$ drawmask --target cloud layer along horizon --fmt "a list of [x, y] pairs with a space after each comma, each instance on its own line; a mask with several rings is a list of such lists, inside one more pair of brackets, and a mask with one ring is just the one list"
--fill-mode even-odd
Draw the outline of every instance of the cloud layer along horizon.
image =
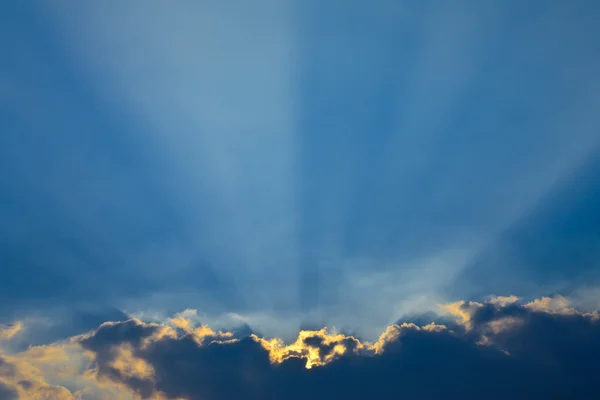
[[563, 296], [543, 297], [526, 303], [514, 296], [491, 296], [481, 302], [461, 301], [440, 306], [439, 313], [426, 323], [399, 322], [388, 327], [375, 342], [363, 341], [351, 335], [322, 329], [301, 331], [293, 343], [257, 335], [247, 326], [228, 331], [217, 331], [201, 323], [192, 309], [159, 323], [147, 322], [134, 318], [116, 322], [105, 322], [93, 330], [45, 345], [24, 347], [11, 345], [29, 329], [36, 329], [35, 321], [19, 322], [0, 327], [0, 400], [29, 399], [201, 399], [205, 400], [252, 399], [397, 399], [481, 398], [494, 399], [568, 398], [595, 399], [600, 387], [595, 366], [600, 355], [600, 313], [577, 311]]

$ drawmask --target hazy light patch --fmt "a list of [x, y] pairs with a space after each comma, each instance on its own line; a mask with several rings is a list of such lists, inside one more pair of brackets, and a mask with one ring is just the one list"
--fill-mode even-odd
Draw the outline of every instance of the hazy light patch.
[[23, 330], [23, 326], [22, 322], [18, 321], [14, 323], [9, 325], [0, 324], [0, 341], [8, 341], [12, 339], [16, 336]]
[[170, 315], [164, 308], [165, 304], [173, 305], [184, 303], [193, 304], [198, 310], [190, 311], [192, 320], [220, 329], [228, 329], [245, 324], [258, 332], [268, 332], [289, 341], [304, 326], [329, 326], [345, 332], [353, 332], [369, 340], [375, 340], [382, 330], [404, 317], [435, 311], [438, 304], [450, 301], [443, 293], [442, 288], [454, 279], [462, 270], [470, 253], [457, 250], [421, 259], [388, 262], [376, 260], [341, 260], [331, 263], [330, 271], [324, 268], [320, 271], [326, 278], [325, 283], [335, 282], [333, 286], [325, 285], [321, 288], [325, 293], [321, 294], [322, 299], [327, 299], [327, 290], [336, 291], [332, 302], [323, 302], [312, 310], [284, 309], [263, 309], [255, 310], [251, 308], [231, 312], [208, 301], [204, 303], [199, 301], [203, 293], [189, 292], [155, 293], [152, 297], [131, 299], [124, 303], [123, 309], [142, 320], [163, 321]]
[[572, 305], [577, 308], [588, 312], [600, 309], [600, 287], [591, 286], [578, 289], [569, 295], [569, 299]]
[[[359, 268], [357, 272], [349, 271], [342, 279], [339, 301], [344, 307], [333, 305], [327, 316], [338, 323], [357, 330], [362, 335], [371, 338], [387, 326], [405, 317], [436, 310], [437, 303], [449, 301], [444, 298], [441, 288], [456, 277], [460, 272], [467, 254], [462, 251], [455, 251], [421, 259], [397, 261], [380, 265], [376, 262], [372, 262], [370, 267]], [[366, 332], [366, 327], [372, 331]]]

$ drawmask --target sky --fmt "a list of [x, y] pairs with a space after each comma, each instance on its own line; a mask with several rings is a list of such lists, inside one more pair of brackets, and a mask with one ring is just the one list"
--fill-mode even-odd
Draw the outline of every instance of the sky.
[[600, 4], [592, 0], [471, 1], [359, 0], [154, 1], [42, 1], [34, 3], [6, 1], [0, 10], [0, 399], [171, 399], [396, 398], [401, 392], [408, 398], [470, 397], [525, 398], [592, 398], [600, 388], [586, 370], [599, 351], [600, 265], [600, 36]]

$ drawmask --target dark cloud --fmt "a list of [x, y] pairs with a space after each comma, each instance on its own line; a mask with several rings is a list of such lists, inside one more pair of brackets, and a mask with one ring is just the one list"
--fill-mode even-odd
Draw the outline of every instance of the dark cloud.
[[131, 319], [123, 322], [111, 323], [107, 323], [100, 326], [94, 334], [92, 338], [83, 340], [82, 342], [85, 348], [96, 352], [100, 354], [107, 349], [109, 349], [113, 346], [125, 343], [138, 347], [142, 339], [150, 336], [158, 330], [158, 326], [139, 323], [139, 321]]
[[15, 371], [14, 366], [1, 357], [0, 358], [0, 377], [12, 377], [15, 375]]
[[[18, 394], [16, 390], [8, 385], [4, 383], [0, 380], [0, 400], [14, 400], [18, 399]], [[10, 363], [7, 362], [4, 358], [0, 357], [0, 379], [4, 378], [10, 378], [14, 377], [16, 372], [14, 366]]]
[[18, 399], [18, 395], [17, 391], [10, 387], [0, 382], [0, 400], [16, 400]]
[[[452, 330], [440, 325], [418, 326], [412, 324], [394, 325], [380, 339], [381, 348], [377, 351], [357, 351], [367, 345], [353, 338], [341, 335], [334, 336], [316, 332], [304, 336], [281, 362], [272, 362], [271, 355], [259, 338], [252, 336], [237, 340], [198, 341], [193, 333], [161, 334], [160, 326], [148, 325], [136, 320], [104, 325], [82, 341], [83, 347], [96, 353], [100, 374], [125, 384], [145, 398], [158, 391], [170, 398], [208, 399], [316, 399], [479, 398], [495, 399], [518, 398], [596, 398], [600, 390], [600, 384], [595, 377], [600, 353], [600, 324], [596, 315], [579, 313], [567, 308], [557, 311], [529, 305], [509, 304], [490, 301], [486, 303], [464, 303], [456, 309], [467, 315], [468, 323], [456, 324]], [[344, 346], [340, 356], [321, 366], [305, 369], [309, 348], [317, 352], [322, 361], [339, 345]], [[150, 367], [151, 374], [145, 374], [142, 367], [126, 373], [113, 367], [120, 356], [132, 365], [142, 363]]]
[[139, 349], [144, 338], [149, 337], [157, 331], [158, 326], [142, 324], [135, 320], [129, 320], [122, 322], [104, 324], [95, 332], [93, 337], [83, 340], [82, 344], [84, 348], [95, 352], [100, 374], [113, 380], [122, 382], [144, 398], [149, 397], [152, 393], [154, 384], [153, 380], [146, 377], [132, 376], [123, 373], [120, 369], [111, 364], [118, 356], [119, 350], [117, 346], [128, 345], [135, 349]]
[[34, 387], [34, 383], [30, 380], [21, 380], [17, 382], [20, 386], [26, 390], [30, 389]]
[[489, 304], [474, 314], [475, 325], [480, 326], [491, 321], [502, 321], [504, 317], [512, 327], [493, 333], [493, 345], [507, 350], [515, 360], [524, 360], [529, 364], [532, 372], [538, 371], [553, 377], [553, 384], [558, 392], [563, 391], [572, 398], [592, 398], [592, 388], [599, 389], [596, 378], [598, 370], [596, 360], [600, 359], [600, 323], [597, 318], [575, 312], [565, 313], [532, 312], [523, 307], [515, 305], [496, 309], [491, 313]]
[[309, 336], [302, 341], [308, 346], [314, 348], [318, 348], [320, 357], [326, 357], [330, 355], [334, 350], [336, 345], [342, 344], [346, 350], [346, 352], [353, 351], [357, 348], [359, 343], [357, 339], [351, 338], [347, 338], [331, 343], [326, 343], [324, 338], [319, 336]]

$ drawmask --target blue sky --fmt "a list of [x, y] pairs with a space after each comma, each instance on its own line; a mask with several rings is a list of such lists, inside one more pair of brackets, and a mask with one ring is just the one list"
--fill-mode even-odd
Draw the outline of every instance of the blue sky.
[[587, 298], [598, 282], [600, 216], [597, 209], [599, 184], [600, 34], [597, 25], [600, 9], [594, 1], [392, 2], [301, 2], [260, 0], [252, 3], [192, 2], [164, 3], [12, 2], [2, 5], [0, 83], [0, 206], [1, 314], [39, 313], [46, 308], [104, 307], [154, 319], [191, 307], [202, 311], [210, 322], [238, 320], [288, 338], [304, 325], [327, 324], [373, 337], [394, 320], [430, 310], [440, 303], [495, 294], [531, 297], [555, 293]]
[[[600, 352], [597, 310], [600, 306], [600, 77], [600, 4], [595, 1], [270, 1], [4, 2], [0, 12], [0, 399], [24, 398], [48, 389], [56, 399], [233, 398], [219, 363], [241, 362], [230, 378], [257, 398], [306, 397], [304, 392], [282, 394], [291, 380], [331, 398], [341, 385], [356, 397], [368, 394], [349, 384], [361, 375], [372, 397], [387, 398], [395, 391], [384, 378], [394, 371], [405, 371], [404, 394], [413, 399], [431, 375], [428, 365], [458, 365], [455, 371], [435, 370], [439, 391], [470, 397], [493, 393], [502, 398], [519, 398], [504, 390], [524, 390], [532, 384], [541, 399], [556, 392], [570, 398], [585, 398], [591, 362]], [[67, 378], [47, 372], [74, 367], [63, 360], [91, 366]], [[216, 386], [196, 386], [197, 370], [212, 376]], [[191, 354], [189, 371], [168, 363]], [[460, 376], [477, 376], [478, 387], [458, 385]], [[246, 387], [245, 368], [256, 372], [255, 386]], [[500, 387], [490, 376], [515, 382], [512, 388]], [[320, 366], [318, 372], [304, 372], [304, 361]], [[280, 337], [291, 348], [264, 338]], [[440, 398], [434, 390], [423, 397]]]

